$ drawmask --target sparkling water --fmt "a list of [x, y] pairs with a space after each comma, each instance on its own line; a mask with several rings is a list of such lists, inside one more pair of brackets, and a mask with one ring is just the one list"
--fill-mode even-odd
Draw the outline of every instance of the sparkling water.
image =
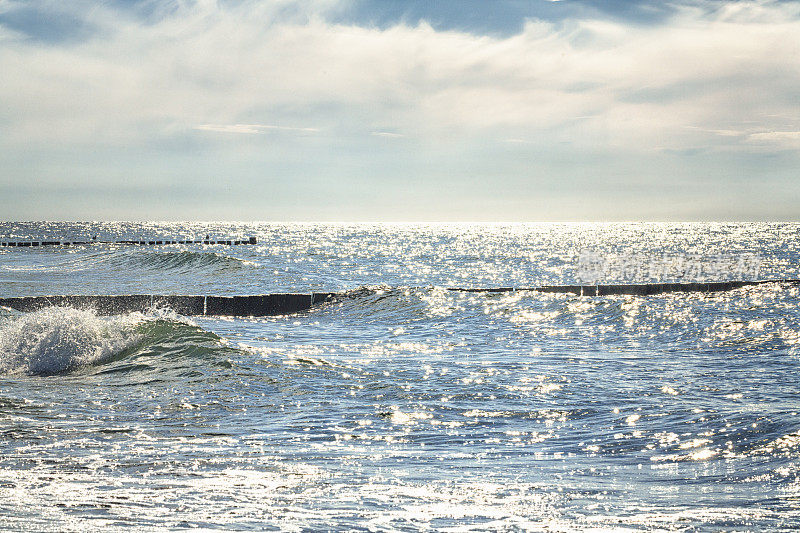
[[[258, 246], [92, 244], [68, 247], [0, 248], [1, 297], [70, 294], [260, 294], [278, 292], [342, 291], [340, 298], [294, 315], [259, 318], [182, 317], [167, 309], [103, 318], [83, 309], [51, 308], [30, 314], [0, 309], [0, 511], [4, 528], [14, 530], [175, 529], [415, 531], [795, 530], [800, 522], [800, 409], [798, 375], [800, 320], [798, 287], [777, 283], [711, 294], [582, 297], [569, 294], [451, 292], [446, 287], [522, 287], [575, 282], [581, 252], [662, 262], [665, 257], [709, 258], [747, 254], [760, 258], [760, 278], [798, 278], [797, 224], [598, 224], [432, 225], [193, 223], [4, 223], [0, 235], [9, 240], [102, 240], [258, 237]], [[606, 282], [675, 280], [613, 278]]]

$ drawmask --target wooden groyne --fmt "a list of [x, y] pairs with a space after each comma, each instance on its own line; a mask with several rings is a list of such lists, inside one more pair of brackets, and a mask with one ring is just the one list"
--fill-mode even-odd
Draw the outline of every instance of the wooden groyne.
[[668, 293], [689, 292], [697, 292], [704, 293], [728, 291], [744, 287], [775, 283], [800, 284], [800, 279], [778, 279], [776, 280], [741, 281], [732, 281], [697, 283], [658, 283], [636, 284], [609, 284], [587, 285], [556, 285], [526, 288], [501, 287], [497, 288], [449, 288], [450, 291], [477, 292], [486, 292], [490, 293], [501, 292], [528, 291], [551, 293], [569, 293], [581, 296], [638, 295], [643, 296]]
[[[347, 292], [317, 292], [313, 293], [287, 293], [241, 296], [150, 295], [120, 295], [92, 296], [88, 295], [20, 297], [0, 298], [0, 306], [24, 312], [29, 312], [56, 306], [92, 310], [101, 315], [110, 315], [134, 312], [147, 312], [154, 309], [166, 308], [187, 316], [228, 316], [235, 317], [285, 315], [307, 310], [315, 305], [353, 296]], [[668, 293], [690, 292], [711, 293], [770, 283], [800, 285], [800, 279], [783, 279], [779, 280], [713, 282], [709, 283], [676, 283], [609, 285], [559, 285], [530, 288], [448, 288], [449, 291], [484, 293], [505, 293], [519, 291], [572, 294], [578, 296], [604, 296], [621, 295], [644, 296]]]
[[67, 307], [92, 310], [101, 315], [111, 315], [135, 312], [146, 312], [154, 309], [165, 308], [186, 316], [265, 316], [291, 314], [309, 309], [314, 305], [331, 299], [336, 293], [286, 294], [250, 295], [246, 296], [205, 296], [183, 295], [106, 295], [99, 296], [83, 295], [0, 298], [0, 307], [5, 307], [24, 312], [31, 312], [50, 307]]
[[0, 247], [15, 247], [20, 248], [54, 246], [68, 246], [98, 244], [143, 245], [174, 245], [178, 244], [182, 245], [191, 244], [216, 245], [225, 245], [229, 246], [238, 245], [257, 245], [257, 237], [249, 237], [246, 239], [227, 239], [223, 240], [207, 239], [193, 240], [189, 239], [179, 240], [152, 239], [140, 240], [112, 240], [114, 241], [92, 239], [88, 240], [38, 241], [16, 241], [4, 239], [0, 239]]

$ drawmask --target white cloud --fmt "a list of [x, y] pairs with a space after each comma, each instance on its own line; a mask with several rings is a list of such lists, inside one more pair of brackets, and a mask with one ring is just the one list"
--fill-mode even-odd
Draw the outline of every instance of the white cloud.
[[269, 130], [277, 131], [300, 132], [311, 133], [320, 131], [318, 129], [306, 127], [293, 127], [272, 125], [254, 124], [204, 124], [193, 127], [197, 130], [224, 133], [259, 134]]
[[194, 129], [198, 130], [225, 133], [255, 134], [261, 133], [261, 130], [253, 125], [238, 124], [226, 125], [219, 125], [205, 124], [194, 127]]
[[[703, 146], [713, 149], [746, 149], [759, 139], [752, 132], [799, 129], [800, 123], [781, 119], [796, 108], [796, 87], [800, 86], [800, 9], [799, 5], [756, 1], [725, 4], [713, 12], [687, 7], [662, 25], [646, 26], [588, 19], [550, 23], [530, 20], [519, 35], [499, 38], [401, 24], [383, 29], [328, 23], [324, 16], [339, 5], [334, 0], [304, 3], [283, 0], [279, 2], [247, 2], [223, 8], [215, 2], [189, 3], [158, 21], [145, 23], [104, 8], [75, 13], [100, 29], [90, 40], [47, 47], [28, 40], [5, 41], [0, 49], [0, 101], [6, 139], [20, 143], [113, 143], [125, 145], [192, 131], [253, 134], [274, 130], [310, 132], [322, 129], [335, 136], [350, 134], [420, 137], [431, 143], [485, 138], [522, 140], [543, 146], [568, 140], [576, 147], [645, 151]], [[263, 123], [314, 124], [317, 128], [271, 126]], [[287, 7], [295, 7], [295, 16], [284, 16]]]
[[748, 141], [755, 144], [763, 146], [773, 146], [778, 149], [800, 149], [800, 131], [769, 131], [750, 134], [748, 137]]

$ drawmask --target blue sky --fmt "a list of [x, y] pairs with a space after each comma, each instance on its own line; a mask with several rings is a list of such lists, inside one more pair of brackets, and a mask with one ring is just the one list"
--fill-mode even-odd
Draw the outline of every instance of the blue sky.
[[593, 0], [424, 1], [352, 0], [188, 0], [104, 1], [0, 0], [0, 189], [3, 219], [151, 219], [466, 221], [611, 220], [798, 220], [800, 209], [800, 3], [761, 1], [620, 2]]

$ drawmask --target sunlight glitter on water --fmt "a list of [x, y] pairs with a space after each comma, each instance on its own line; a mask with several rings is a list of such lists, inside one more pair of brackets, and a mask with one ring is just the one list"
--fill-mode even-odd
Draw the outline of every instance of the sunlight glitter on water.
[[[0, 507], [11, 529], [166, 528], [444, 530], [790, 530], [798, 521], [797, 353], [800, 330], [796, 287], [763, 286], [717, 294], [587, 297], [518, 291], [506, 294], [449, 292], [446, 286], [517, 286], [574, 282], [574, 257], [583, 246], [642, 254], [757, 251], [765, 256], [765, 272], [793, 277], [798, 250], [790, 232], [767, 225], [590, 225], [430, 226], [125, 224], [65, 228], [56, 224], [38, 228], [18, 224], [11, 233], [103, 231], [116, 235], [184, 233], [255, 234], [261, 244], [251, 248], [183, 247], [157, 250], [90, 247], [66, 251], [0, 250], [6, 295], [140, 292], [242, 294], [287, 291], [346, 290], [341, 298], [295, 315], [247, 319], [202, 317], [189, 321], [175, 315], [111, 318], [1, 312], [0, 335], [23, 339], [24, 324], [39, 323], [57, 350], [51, 363], [69, 355], [71, 345], [89, 348], [90, 357], [68, 357], [55, 376], [7, 372], [0, 376], [0, 419], [4, 423], [0, 465]], [[138, 336], [132, 345], [114, 345], [116, 332]]]

